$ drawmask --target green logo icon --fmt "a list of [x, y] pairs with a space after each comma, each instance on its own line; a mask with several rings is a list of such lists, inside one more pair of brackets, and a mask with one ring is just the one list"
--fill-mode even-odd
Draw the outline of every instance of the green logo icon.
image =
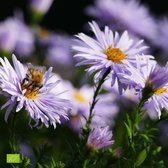
[[9, 163], [20, 163], [20, 154], [7, 154], [6, 157], [6, 162]]

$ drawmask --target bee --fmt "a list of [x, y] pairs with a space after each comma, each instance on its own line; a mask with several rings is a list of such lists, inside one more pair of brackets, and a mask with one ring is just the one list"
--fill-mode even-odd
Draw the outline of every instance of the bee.
[[26, 75], [26, 76], [23, 80], [22, 85], [21, 83], [22, 89], [26, 89], [32, 92], [33, 91], [38, 91], [43, 85], [43, 80], [44, 68], [35, 67], [31, 64], [28, 64], [28, 69]]

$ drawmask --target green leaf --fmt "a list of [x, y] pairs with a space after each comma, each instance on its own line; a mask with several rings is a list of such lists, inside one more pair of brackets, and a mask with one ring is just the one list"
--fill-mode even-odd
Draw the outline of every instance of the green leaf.
[[132, 122], [129, 115], [127, 113], [126, 116], [129, 127], [132, 127]]
[[159, 146], [155, 149], [157, 150], [154, 150], [152, 154], [155, 155], [156, 155], [163, 149], [161, 148], [163, 147]]
[[138, 134], [145, 139], [147, 141], [149, 141], [149, 137], [147, 135], [143, 134]]
[[137, 167], [141, 165], [145, 160], [149, 151], [150, 146], [149, 148], [148, 146], [148, 148], [141, 151], [138, 156], [136, 160], [136, 163], [135, 164]]
[[43, 168], [43, 166], [41, 164], [37, 163], [37, 167], [39, 168]]
[[124, 122], [124, 124], [126, 128], [128, 135], [129, 139], [132, 140], [132, 131], [130, 127]]

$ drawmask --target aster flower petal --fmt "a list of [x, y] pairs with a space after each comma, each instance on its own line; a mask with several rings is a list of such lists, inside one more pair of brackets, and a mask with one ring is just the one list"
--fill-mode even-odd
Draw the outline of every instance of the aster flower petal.
[[113, 144], [115, 142], [112, 139], [112, 133], [113, 132], [109, 131], [109, 127], [108, 126], [103, 128], [99, 127], [96, 127], [92, 129], [90, 133], [87, 141], [87, 145], [94, 150], [100, 149], [102, 148], [106, 148]]
[[9, 105], [6, 111], [5, 116], [5, 121], [7, 122], [9, 116], [15, 105], [12, 101], [11, 103], [13, 103]]
[[14, 66], [16, 73], [17, 74], [18, 74], [19, 79], [23, 79], [25, 76], [25, 72], [24, 74], [25, 70], [25, 67], [19, 62], [14, 54], [12, 54], [12, 58]]

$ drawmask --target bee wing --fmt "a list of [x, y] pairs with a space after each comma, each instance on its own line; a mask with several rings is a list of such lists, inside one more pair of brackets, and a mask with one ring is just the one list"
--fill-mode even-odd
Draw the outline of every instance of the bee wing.
[[34, 70], [36, 70], [42, 72], [44, 75], [45, 70], [46, 72], [46, 67], [44, 66], [37, 66], [30, 64], [32, 63], [27, 63], [27, 66], [29, 71]]

